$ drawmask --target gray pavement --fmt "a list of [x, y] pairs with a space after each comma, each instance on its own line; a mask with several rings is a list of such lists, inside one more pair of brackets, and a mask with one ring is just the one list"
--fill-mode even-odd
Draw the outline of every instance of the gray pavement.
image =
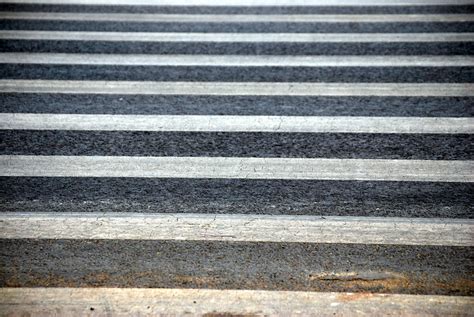
[[1, 108], [3, 113], [36, 113], [123, 114], [186, 115], [265, 115], [308, 116], [374, 116], [385, 117], [389, 116], [402, 117], [469, 117], [474, 115], [474, 110], [471, 106], [474, 102], [474, 97], [407, 97], [391, 96], [386, 97], [374, 96], [227, 96], [194, 96], [178, 95], [174, 96], [154, 95], [126, 95], [122, 94], [108, 95], [87, 94], [81, 95], [43, 93], [35, 94], [2, 93], [2, 97], [5, 101]]
[[72, 240], [2, 240], [2, 266], [9, 263], [2, 273], [2, 285], [12, 287], [97, 287], [102, 286], [117, 287], [252, 289], [305, 291], [370, 292], [421, 294], [473, 295], [470, 285], [473, 252], [471, 247], [398, 246], [297, 243], [260, 243], [193, 241]]
[[464, 218], [472, 218], [472, 197], [473, 185], [469, 183], [455, 183], [347, 181], [269, 180], [223, 179], [190, 179], [114, 178], [14, 177], [1, 177], [3, 194], [2, 211], [73, 212], [118, 211], [139, 212], [175, 212], [269, 214], [294, 214], [364, 216], [380, 216]]
[[[470, 146], [474, 141], [472, 134], [395, 134], [351, 133], [286, 133], [276, 132], [272, 133], [246, 132], [171, 132], [113, 131], [45, 131], [21, 130], [4, 130], [0, 132], [2, 154], [8, 155], [82, 155], [153, 156], [182, 156], [186, 157], [201, 156], [226, 157], [285, 157], [318, 158], [331, 157], [335, 158], [374, 159], [473, 160], [474, 154]], [[402, 142], [404, 147], [397, 147]]]

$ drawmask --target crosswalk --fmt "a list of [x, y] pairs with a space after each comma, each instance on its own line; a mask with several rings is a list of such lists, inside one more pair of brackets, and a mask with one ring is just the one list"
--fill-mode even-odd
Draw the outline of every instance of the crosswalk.
[[472, 218], [474, 185], [473, 137], [474, 129], [474, 2], [470, 0], [245, 0], [241, 1], [187, 0], [1, 0], [0, 5], [0, 182], [0, 282], [0, 315], [203, 315], [207, 316], [280, 315], [469, 315], [473, 305], [474, 222]]

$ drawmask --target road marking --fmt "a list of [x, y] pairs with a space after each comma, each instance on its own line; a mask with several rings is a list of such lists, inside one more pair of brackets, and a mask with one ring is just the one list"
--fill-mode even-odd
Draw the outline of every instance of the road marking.
[[156, 157], [114, 156], [39, 156], [17, 155], [1, 155], [0, 160], [0, 176], [26, 177], [139, 177], [162, 178], [214, 178], [245, 179], [355, 180], [380, 181], [421, 181], [444, 182], [474, 182], [474, 161], [412, 160], [355, 159], [285, 158], [251, 158], [229, 157]]
[[75, 21], [127, 22], [150, 23], [380, 23], [438, 22], [470, 22], [474, 21], [474, 14], [155, 14], [121, 13], [89, 13], [47, 12], [0, 12], [0, 19], [23, 20]]
[[182, 214], [111, 213], [0, 213], [0, 239], [70, 239], [167, 240], [194, 240], [268, 242], [329, 243], [369, 244], [474, 246], [474, 219], [440, 219], [367, 217], [262, 215]]
[[458, 5], [470, 5], [474, 4], [473, 0], [229, 0], [225, 1], [215, 0], [2, 0], [0, 3], [27, 4], [48, 4], [69, 5], [73, 4], [78, 5], [129, 5], [138, 6], [142, 5], [149, 6], [220, 6], [224, 7], [241, 6], [338, 6], [417, 6], [440, 5], [447, 5], [451, 6]]
[[0, 92], [9, 93], [51, 93], [74, 94], [113, 94], [126, 95], [130, 94], [153, 95], [216, 95], [239, 96], [357, 96], [450, 96], [458, 97], [474, 96], [474, 84], [455, 84], [423, 83], [419, 84], [405, 83], [325, 83], [271, 82], [158, 82], [136, 81], [74, 81], [52, 80], [6, 80], [0, 80]]
[[38, 31], [16, 30], [2, 30], [0, 33], [0, 39], [5, 40], [38, 40], [81, 41], [95, 41], [140, 42], [201, 42], [224, 43], [376, 43], [425, 42], [474, 42], [474, 33], [354, 33], [203, 33], [193, 32], [189, 33], [177, 32], [93, 32], [71, 31]]
[[398, 133], [470, 134], [474, 134], [474, 118], [428, 117], [369, 117], [337, 116], [333, 117], [315, 116], [273, 116], [197, 115], [127, 115], [87, 114], [40, 114], [18, 113], [0, 113], [0, 130], [55, 130], [110, 131], [168, 131], [191, 132], [293, 132], [316, 133]]
[[372, 56], [368, 55], [356, 56], [296, 56], [254, 55], [181, 55], [123, 54], [76, 54], [54, 53], [0, 53], [0, 63], [17, 64], [50, 64], [73, 65], [102, 65], [151, 66], [202, 66], [225, 67], [350, 67], [470, 67], [474, 66], [474, 56]]
[[182, 315], [186, 314], [197, 315], [214, 315], [218, 312], [225, 312], [230, 315], [244, 315], [287, 316], [321, 316], [346, 315], [357, 316], [380, 315], [409, 316], [422, 315], [461, 316], [468, 315], [474, 304], [474, 298], [465, 296], [413, 295], [365, 293], [342, 293], [286, 291], [250, 290], [177, 289], [139, 288], [57, 288], [50, 287], [46, 288], [0, 288], [0, 304], [5, 315], [47, 315], [80, 316], [90, 315], [92, 309], [94, 314], [123, 316], [130, 315]]

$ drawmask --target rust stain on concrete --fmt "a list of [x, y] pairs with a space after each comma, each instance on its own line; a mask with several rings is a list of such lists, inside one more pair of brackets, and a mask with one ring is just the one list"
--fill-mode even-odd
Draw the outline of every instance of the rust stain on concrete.
[[348, 302], [366, 299], [368, 299], [374, 296], [374, 294], [372, 293], [363, 292], [360, 292], [356, 293], [342, 293], [337, 296], [337, 300], [343, 302]]
[[226, 312], [210, 312], [212, 313], [207, 313], [202, 315], [202, 317], [254, 317], [259, 316], [256, 314], [251, 314], [253, 313], [247, 314], [248, 313], [242, 314]]

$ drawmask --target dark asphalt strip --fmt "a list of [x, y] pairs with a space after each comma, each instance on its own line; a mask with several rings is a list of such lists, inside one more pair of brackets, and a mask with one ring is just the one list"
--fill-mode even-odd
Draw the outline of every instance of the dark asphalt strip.
[[253, 7], [234, 7], [224, 6], [220, 7], [206, 6], [104, 6], [96, 5], [92, 6], [82, 5], [48, 5], [26, 4], [0, 4], [0, 11], [51, 12], [78, 12], [101, 13], [165, 13], [170, 14], [174, 13], [193, 14], [425, 14], [448, 13], [474, 13], [474, 5], [469, 5], [449, 6], [445, 5], [425, 6], [372, 6], [362, 7], [358, 6], [354, 7], [348, 6], [299, 6]]
[[122, 42], [72, 41], [47, 41], [25, 40], [0, 40], [0, 52], [29, 52], [44, 53], [48, 52], [65, 53], [144, 54], [203, 54], [208, 55], [219, 54], [256, 55], [470, 55], [474, 50], [474, 42], [442, 42], [420, 43], [235, 43], [206, 43], [198, 42], [194, 43], [186, 42], [179, 43], [175, 42], [161, 42], [157, 43], [145, 42]]
[[162, 23], [158, 22], [154, 23], [140, 23], [137, 17], [138, 22], [123, 23], [125, 22], [69, 21], [49, 21], [21, 20], [0, 20], [0, 30], [47, 30], [70, 31], [91, 31], [114, 32], [224, 32], [269, 33], [273, 32], [280, 33], [382, 33], [424, 33], [447, 32], [474, 32], [474, 23], [462, 22], [457, 23], [453, 22], [433, 23], [419, 22], [413, 23]]
[[467, 117], [474, 116], [474, 97], [319, 97], [297, 96], [186, 96], [134, 95], [101, 95], [37, 94], [5, 93], [0, 95], [0, 113], [46, 113], [111, 114], [200, 115], [275, 115], [298, 116], [356, 116], [447, 117]]
[[201, 241], [71, 240], [0, 240], [0, 284], [5, 287], [141, 287], [250, 289], [361, 292], [463, 295], [473, 295], [472, 279], [474, 248], [462, 247], [408, 246], [286, 243], [207, 242]]
[[383, 83], [390, 82], [422, 83], [426, 82], [447, 83], [474, 83], [474, 67], [215, 67], [183, 66], [113, 66], [91, 65], [40, 65], [0, 64], [0, 78], [5, 79], [84, 80], [163, 81], [218, 81], [233, 82], [237, 81], [266, 82], [377, 82]]
[[288, 180], [203, 179], [110, 178], [15, 177], [14, 177], [0, 177], [0, 210], [7, 212], [155, 212], [164, 213], [217, 213], [310, 215], [408, 217], [445, 218], [473, 218], [474, 194], [474, 183], [391, 182], [385, 181], [324, 181]]
[[0, 155], [91, 155], [138, 156], [181, 156], [258, 157], [354, 158], [373, 159], [414, 159], [437, 160], [474, 160], [474, 135], [378, 134], [308, 133], [261, 133], [185, 132], [141, 132], [119, 131], [38, 131], [0, 130]]

